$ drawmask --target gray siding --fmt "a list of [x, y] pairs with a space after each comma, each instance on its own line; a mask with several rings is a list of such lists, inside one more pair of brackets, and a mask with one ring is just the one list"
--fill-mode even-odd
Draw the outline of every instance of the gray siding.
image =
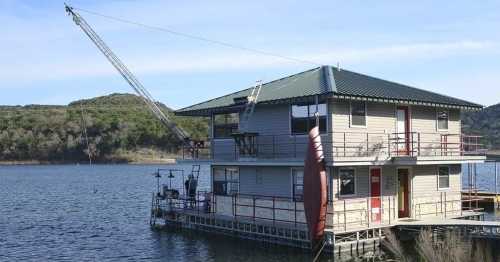
[[412, 187], [415, 198], [422, 194], [428, 195], [431, 194], [439, 195], [441, 191], [442, 192], [457, 192], [461, 190], [461, 181], [460, 177], [461, 173], [461, 165], [443, 165], [450, 167], [450, 188], [438, 190], [438, 171], [437, 169], [439, 165], [426, 165], [424, 166], [414, 166], [413, 169]]
[[240, 194], [250, 194], [272, 196], [291, 197], [292, 194], [291, 189], [292, 185], [291, 178], [291, 171], [290, 167], [264, 167], [244, 166], [240, 166]]
[[255, 110], [252, 116], [250, 117], [248, 125], [248, 130], [251, 132], [258, 132], [259, 134], [266, 135], [274, 134], [285, 135], [290, 134], [289, 105], [279, 104], [281, 105], [264, 105], [256, 106]]
[[233, 139], [232, 138], [228, 138], [226, 139], [216, 139], [212, 140], [212, 150], [213, 158], [219, 160], [234, 160], [235, 154], [235, 144]]
[[350, 104], [349, 100], [344, 100], [336, 99], [334, 100], [330, 100], [329, 105], [330, 111], [332, 115], [332, 126], [334, 132], [360, 132], [381, 133], [385, 132], [390, 133], [395, 132], [395, 127], [396, 123], [395, 116], [395, 105], [386, 103], [367, 102], [367, 122], [366, 127], [350, 127]]
[[[396, 122], [395, 115], [396, 105], [394, 104], [371, 102], [367, 102], [367, 127], [350, 127], [350, 104], [349, 100], [334, 99], [329, 101], [329, 105], [332, 121], [330, 121], [333, 132], [374, 132], [372, 133], [384, 132], [391, 133], [396, 131]], [[410, 106], [411, 130], [415, 132], [434, 133], [438, 132], [436, 119], [437, 117], [437, 110], [435, 107], [423, 106]], [[456, 109], [449, 109], [449, 129], [443, 133], [451, 133], [456, 134], [460, 133], [460, 111]]]

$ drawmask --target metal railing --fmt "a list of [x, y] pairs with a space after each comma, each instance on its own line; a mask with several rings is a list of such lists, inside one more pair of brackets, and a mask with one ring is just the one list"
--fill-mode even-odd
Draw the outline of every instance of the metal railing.
[[[485, 151], [481, 136], [473, 136], [461, 134], [435, 133], [416, 132], [398, 133], [354, 132], [329, 132], [321, 135], [324, 155], [326, 159], [361, 157], [387, 157], [410, 156], [414, 157], [421, 156], [453, 156], [476, 155], [484, 155]], [[211, 141], [211, 149], [206, 149], [208, 158], [224, 160], [236, 160], [244, 158], [271, 159], [303, 159], [307, 149], [308, 139], [306, 135], [275, 134], [259, 134], [255, 140], [255, 148], [251, 150], [252, 155], [241, 154], [245, 150], [240, 150], [237, 143], [230, 139], [216, 140]]]
[[[288, 223], [295, 227], [302, 227], [306, 226], [305, 212], [303, 202], [291, 197], [270, 196], [251, 194], [216, 195], [211, 192], [201, 191], [194, 197], [183, 196], [167, 197], [154, 194], [152, 202], [154, 212], [163, 217], [173, 212], [227, 216], [255, 222], [260, 221], [266, 221], [273, 224], [278, 223]], [[399, 209], [397, 196], [389, 196], [334, 199], [327, 204], [327, 214], [325, 227], [336, 232], [344, 232], [352, 230], [366, 229], [382, 225], [392, 225], [399, 219]], [[462, 216], [464, 211], [478, 211], [475, 209], [469, 210], [466, 203], [477, 200], [463, 198], [460, 191], [448, 191], [435, 193], [421, 194], [410, 199], [410, 217], [418, 219], [429, 217], [439, 217], [446, 218]]]
[[333, 205], [331, 207], [333, 216], [331, 218], [333, 231], [347, 231], [351, 229], [369, 228], [373, 226], [382, 225], [388, 225], [393, 223], [397, 218], [397, 204], [395, 196], [381, 196], [379, 197], [367, 197], [351, 198], [337, 199], [333, 201]]
[[183, 194], [173, 195], [162, 195], [158, 193], [153, 193], [152, 203], [154, 212], [158, 212], [162, 214], [165, 214], [173, 212], [190, 212], [199, 214], [202, 213], [215, 213], [216, 211], [213, 207], [215, 200], [212, 193], [207, 191], [198, 191], [194, 197]]
[[[228, 214], [226, 209], [226, 213], [220, 211], [219, 213], [251, 220], [253, 221], [260, 220], [268, 221], [272, 223], [281, 222], [294, 224], [295, 225], [306, 225], [305, 216], [305, 212], [303, 206], [303, 202], [297, 201], [291, 197], [270, 196], [251, 194], [242, 194], [238, 193], [230, 196], [222, 195], [215, 195], [214, 198], [220, 204], [231, 205], [231, 212]], [[216, 213], [219, 207], [218, 204], [215, 204]], [[220, 200], [225, 199], [225, 202]]]

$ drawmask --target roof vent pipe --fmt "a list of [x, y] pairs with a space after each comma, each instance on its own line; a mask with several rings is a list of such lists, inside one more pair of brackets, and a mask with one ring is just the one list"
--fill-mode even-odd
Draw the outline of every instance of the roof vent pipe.
[[331, 66], [322, 66], [323, 75], [325, 79], [326, 86], [327, 92], [335, 92], [337, 91], [333, 73], [332, 68]]

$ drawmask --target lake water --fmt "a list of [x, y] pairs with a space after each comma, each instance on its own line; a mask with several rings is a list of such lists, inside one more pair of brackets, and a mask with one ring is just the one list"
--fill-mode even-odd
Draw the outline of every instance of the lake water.
[[[312, 256], [290, 248], [284, 248], [218, 236], [195, 233], [150, 230], [149, 223], [151, 193], [156, 187], [156, 180], [151, 174], [158, 168], [167, 166], [143, 165], [52, 165], [50, 166], [0, 166], [0, 261], [121, 261], [125, 260], [172, 261], [310, 261]], [[208, 166], [203, 166], [199, 183], [201, 188], [208, 187]], [[493, 176], [478, 176], [478, 183], [491, 186]], [[192, 167], [179, 165], [187, 175]], [[180, 185], [182, 178], [178, 177], [171, 182]], [[479, 173], [489, 171], [485, 166]], [[168, 183], [168, 179], [164, 178], [164, 183]]]
[[[156, 186], [156, 179], [151, 175], [157, 168], [166, 166], [142, 165], [97, 165], [91, 166], [79, 165], [53, 165], [49, 166], [0, 166], [0, 261], [133, 261], [137, 260], [160, 261], [309, 261], [310, 255], [287, 248], [268, 247], [262, 244], [211, 235], [181, 232], [154, 231], [149, 228], [149, 220], [151, 195]], [[208, 177], [200, 177], [200, 187], [208, 186]], [[186, 170], [186, 174], [190, 172], [191, 166], [176, 166]]]

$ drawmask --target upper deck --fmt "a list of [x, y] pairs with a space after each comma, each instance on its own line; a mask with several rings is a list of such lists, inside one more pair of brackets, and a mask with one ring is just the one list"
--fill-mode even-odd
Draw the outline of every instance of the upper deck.
[[483, 106], [462, 100], [416, 88], [332, 67], [325, 66], [263, 84], [255, 109], [250, 116], [243, 114], [250, 90], [248, 89], [175, 111], [179, 115], [203, 116], [210, 117], [209, 148], [204, 149], [205, 156], [217, 162], [260, 163], [298, 163], [303, 161], [307, 145], [307, 132], [315, 125], [319, 125], [322, 139], [324, 153], [327, 163], [338, 165], [359, 163], [368, 165], [389, 163], [412, 164], [435, 162], [444, 163], [448, 162], [483, 161], [485, 152], [481, 137], [462, 133], [461, 124], [461, 113], [465, 110], [480, 110]]
[[[462, 134], [450, 134], [413, 132], [405, 134], [405, 138], [398, 133], [341, 132], [331, 132], [321, 135], [323, 150], [326, 162], [330, 165], [375, 165], [392, 164], [405, 165], [439, 163], [481, 162], [486, 158], [481, 136], [470, 136]], [[211, 141], [211, 145], [201, 149], [197, 155], [196, 159], [205, 159], [220, 163], [226, 162], [231, 163], [237, 162], [242, 165], [249, 164], [274, 164], [285, 163], [293, 165], [293, 163], [302, 164], [306, 154], [308, 139], [305, 135], [274, 134], [268, 135], [260, 135], [255, 136], [254, 148], [251, 152], [243, 150], [233, 139], [216, 139]]]

